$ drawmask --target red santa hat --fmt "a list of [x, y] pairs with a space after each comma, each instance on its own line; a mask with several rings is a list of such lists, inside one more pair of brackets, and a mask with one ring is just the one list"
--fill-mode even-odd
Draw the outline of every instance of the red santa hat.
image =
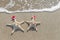
[[36, 19], [36, 16], [32, 16], [32, 18]]
[[16, 16], [12, 16], [11, 18], [12, 20], [16, 19]]

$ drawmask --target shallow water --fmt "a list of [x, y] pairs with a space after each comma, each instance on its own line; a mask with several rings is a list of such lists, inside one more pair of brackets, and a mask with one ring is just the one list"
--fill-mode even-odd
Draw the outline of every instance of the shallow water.
[[37, 12], [50, 11], [48, 12], [54, 11], [60, 8], [60, 0], [0, 0], [0, 12], [12, 13], [21, 12]]

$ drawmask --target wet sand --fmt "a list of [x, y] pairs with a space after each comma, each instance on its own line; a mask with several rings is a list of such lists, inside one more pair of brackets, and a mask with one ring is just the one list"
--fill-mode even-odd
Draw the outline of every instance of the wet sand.
[[[0, 13], [0, 40], [60, 40], [60, 10], [53, 12], [48, 13], [50, 12], [46, 12], [32, 13], [18, 13], [12, 14]], [[22, 25], [25, 30], [25, 32], [24, 33], [20, 31], [15, 32], [12, 36], [10, 35], [12, 30], [12, 29], [6, 26], [6, 24], [11, 23], [11, 18], [9, 18], [13, 15], [15, 15], [17, 17], [17, 21], [30, 20], [30, 18], [32, 15], [36, 15], [37, 17], [36, 21], [42, 22], [41, 23], [41, 25], [36, 28], [38, 28], [38, 32], [32, 31], [26, 32], [27, 24], [24, 24]]]

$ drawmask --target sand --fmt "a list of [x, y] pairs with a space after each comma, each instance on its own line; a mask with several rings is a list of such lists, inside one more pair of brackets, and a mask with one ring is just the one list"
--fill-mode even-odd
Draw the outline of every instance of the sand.
[[[34, 13], [35, 12], [27, 13], [20, 13], [10, 14], [4, 13], [0, 13], [0, 40], [60, 40], [60, 10], [58, 10], [54, 12], [40, 12], [36, 13], [38, 12]], [[28, 28], [27, 24], [23, 24], [22, 26], [25, 30], [25, 32], [24, 33], [20, 31], [15, 32], [12, 36], [10, 35], [12, 30], [12, 29], [6, 26], [7, 24], [11, 23], [11, 16], [14, 15], [17, 17], [17, 21], [19, 21], [20, 22], [25, 20], [26, 21], [30, 21], [31, 16], [33, 15], [37, 16], [37, 17], [36, 21], [42, 22], [40, 23], [42, 24], [37, 27], [38, 28], [38, 32], [32, 31], [26, 32], [27, 26]], [[10, 3], [8, 1], [10, 0], [2, 0], [4, 1], [0, 0], [0, 7], [5, 7], [7, 3]], [[20, 8], [21, 7], [16, 5], [19, 3], [15, 0], [16, 3], [15, 6], [10, 9], [7, 10], [16, 10]], [[45, 7], [44, 5], [43, 7]], [[34, 0], [34, 1], [35, 1], [36, 0]], [[55, 1], [56, 0], [54, 0], [54, 1]], [[29, 2], [30, 2], [30, 1], [29, 0]], [[35, 7], [36, 7], [36, 6], [35, 5]], [[41, 7], [41, 6], [40, 5], [40, 7]]]
[[[45, 12], [31, 13], [18, 13], [12, 14], [0, 13], [0, 40], [60, 40], [60, 10], [53, 12], [48, 13], [50, 12]], [[12, 30], [12, 29], [6, 26], [6, 24], [12, 23], [11, 22], [11, 16], [14, 15], [17, 17], [17, 21], [20, 21], [27, 20], [27, 21], [31, 19], [29, 18], [33, 15], [36, 15], [37, 17], [36, 21], [42, 22], [41, 23], [41, 25], [36, 28], [38, 28], [38, 32], [32, 31], [26, 32], [27, 24], [24, 24], [22, 25], [25, 30], [25, 32], [24, 33], [20, 31], [15, 32], [12, 36], [10, 35]]]

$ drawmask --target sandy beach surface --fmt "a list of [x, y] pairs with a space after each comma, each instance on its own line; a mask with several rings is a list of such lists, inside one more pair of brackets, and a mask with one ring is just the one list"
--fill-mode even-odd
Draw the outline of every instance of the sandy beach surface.
[[[0, 13], [0, 40], [60, 40], [60, 10], [53, 12], [48, 13], [50, 12], [45, 12], [31, 13], [18, 13], [12, 14]], [[27, 24], [23, 24], [22, 26], [25, 30], [25, 32], [24, 33], [20, 31], [15, 32], [12, 36], [10, 35], [12, 30], [12, 29], [6, 26], [6, 24], [12, 23], [11, 22], [11, 16], [14, 15], [18, 18], [16, 18], [18, 22], [19, 20], [19, 22], [25, 20], [27, 21], [31, 19], [29, 18], [33, 15], [37, 16], [36, 22], [37, 21], [41, 22], [41, 25], [36, 28], [38, 28], [38, 32], [32, 31], [26, 32]]]

